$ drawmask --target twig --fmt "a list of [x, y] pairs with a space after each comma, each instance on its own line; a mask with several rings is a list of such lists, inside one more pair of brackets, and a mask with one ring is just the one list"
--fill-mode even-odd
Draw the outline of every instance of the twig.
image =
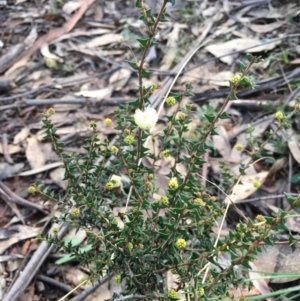
[[131, 294], [133, 295], [123, 296], [122, 296], [113, 300], [114, 301], [121, 301], [131, 299], [144, 299], [148, 298], [144, 295], [137, 295]]
[[[43, 275], [37, 275], [37, 279], [47, 283], [56, 287], [65, 292], [69, 292], [73, 289], [63, 283], [47, 276]], [[77, 291], [73, 291], [72, 294], [78, 295], [78, 293]]]
[[80, 294], [76, 297], [73, 298], [69, 301], [83, 301], [99, 287], [103, 284], [107, 282], [111, 277], [109, 276], [105, 276], [105, 277], [100, 280], [100, 281], [93, 284], [86, 289]]
[[45, 105], [64, 104], [77, 104], [79, 105], [86, 104], [90, 101], [84, 98], [80, 98], [78, 99], [30, 99], [14, 103], [14, 104], [5, 105], [0, 107], [0, 111], [3, 111], [9, 109], [17, 109], [30, 106], [41, 106]]
[[[249, 199], [235, 201], [234, 203], [236, 204], [240, 204], [252, 202], [265, 200], [277, 198], [283, 198], [286, 196], [283, 194], [280, 194], [276, 195], [262, 196], [258, 197]], [[299, 194], [297, 193], [289, 193], [289, 195], [294, 196], [299, 196]]]
[[[19, 300], [19, 297], [29, 284], [43, 263], [54, 247], [53, 243], [50, 247], [47, 242], [43, 241], [35, 252], [26, 266], [15, 282], [8, 293], [4, 296], [3, 301], [15, 301]], [[52, 231], [53, 227], [58, 227], [61, 229], [57, 235], [60, 240], [63, 237], [67, 229], [67, 225], [61, 224], [63, 225], [54, 225], [50, 230], [48, 234], [53, 235]]]
[[6, 194], [10, 199], [13, 202], [17, 204], [25, 207], [29, 207], [37, 210], [42, 212], [47, 215], [49, 212], [38, 205], [34, 203], [28, 201], [19, 196], [12, 191], [1, 181], [0, 182], [0, 187]]

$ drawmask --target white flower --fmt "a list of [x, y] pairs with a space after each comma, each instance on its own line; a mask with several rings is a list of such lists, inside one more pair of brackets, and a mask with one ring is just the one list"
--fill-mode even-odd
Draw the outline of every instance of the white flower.
[[158, 119], [158, 114], [155, 109], [151, 108], [152, 107], [147, 107], [144, 111], [144, 112], [139, 109], [136, 110], [134, 117], [135, 122], [138, 127], [144, 130], [148, 130], [150, 129], [157, 123]]
[[112, 174], [110, 181], [113, 182], [114, 187], [116, 188], [122, 186], [122, 178], [121, 176], [113, 175]]

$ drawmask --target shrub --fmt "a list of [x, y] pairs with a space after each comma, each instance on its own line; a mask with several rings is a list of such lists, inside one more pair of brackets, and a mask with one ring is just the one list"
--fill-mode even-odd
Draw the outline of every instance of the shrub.
[[[260, 61], [258, 57], [247, 54], [248, 65], [240, 64], [241, 70], [230, 82], [231, 90], [222, 107], [218, 112], [207, 111], [202, 116], [205, 120], [203, 127], [196, 129], [197, 140], [186, 138], [193, 115], [192, 104], [182, 105], [183, 96], [191, 96], [191, 86], [187, 84], [186, 89], [183, 93], [171, 93], [165, 100], [168, 106], [176, 106], [175, 113], [165, 116], [167, 124], [160, 134], [152, 135], [152, 129], [158, 121], [159, 112], [152, 108], [149, 97], [159, 89], [159, 84], [144, 88], [143, 79], [151, 73], [144, 68], [146, 53], [153, 44], [158, 23], [166, 20], [165, 13], [165, 5], [170, 1], [173, 5], [174, 0], [164, 2], [158, 17], [153, 16], [150, 10], [144, 8], [141, 1], [136, 1], [136, 6], [141, 12], [141, 19], [145, 23], [149, 37], [138, 40], [142, 53], [140, 61], [128, 62], [139, 76], [139, 96], [136, 101], [120, 107], [115, 113], [116, 129], [120, 131], [117, 141], [111, 146], [108, 141], [99, 141], [96, 123], [91, 121], [91, 136], [86, 142], [87, 155], [67, 154], [55, 134], [56, 130], [50, 118], [56, 112], [51, 108], [43, 116], [43, 121], [47, 134], [64, 165], [66, 178], [69, 182], [66, 194], [63, 198], [50, 192], [39, 182], [29, 187], [30, 192], [40, 194], [56, 203], [61, 213], [60, 220], [78, 229], [85, 229], [87, 236], [87, 244], [91, 245], [89, 252], [81, 252], [78, 246], [66, 245], [54, 235], [44, 237], [48, 242], [54, 244], [65, 252], [73, 254], [83, 265], [88, 265], [91, 271], [90, 278], [92, 282], [99, 281], [106, 273], [123, 285], [123, 294], [135, 298], [151, 300], [178, 299], [183, 293], [188, 300], [206, 300], [226, 296], [231, 297], [227, 289], [233, 286], [252, 286], [236, 273], [236, 266], [242, 265], [248, 268], [249, 264], [262, 249], [263, 245], [272, 245], [276, 240], [276, 231], [286, 229], [283, 220], [287, 213], [280, 210], [274, 218], [259, 216], [255, 222], [242, 215], [242, 221], [221, 240], [219, 235], [212, 235], [216, 221], [221, 220], [221, 229], [230, 204], [224, 204], [223, 198], [217, 197], [215, 189], [206, 189], [199, 174], [205, 164], [204, 155], [208, 152], [215, 151], [209, 139], [216, 134], [216, 122], [229, 116], [223, 111], [229, 100], [235, 98], [236, 89], [253, 87], [254, 83], [247, 75], [252, 65]], [[168, 183], [165, 187], [156, 182], [159, 166], [168, 158], [173, 158], [170, 170], [167, 175]], [[177, 281], [173, 288], [167, 289], [164, 279], [167, 271], [177, 275]], [[219, 263], [218, 258], [223, 253], [230, 253], [231, 263], [225, 267]], [[275, 114], [280, 128], [287, 125], [282, 112]], [[299, 198], [288, 197], [292, 209], [299, 205]], [[185, 165], [186, 174], [180, 174], [178, 165]], [[125, 211], [114, 214], [114, 208], [123, 206]], [[229, 184], [231, 175], [222, 166]], [[262, 144], [252, 156], [259, 156]], [[290, 241], [293, 245], [296, 241], [290, 235]], [[241, 172], [245, 171], [248, 166], [241, 166]], [[110, 125], [111, 121], [106, 119], [105, 123]]]

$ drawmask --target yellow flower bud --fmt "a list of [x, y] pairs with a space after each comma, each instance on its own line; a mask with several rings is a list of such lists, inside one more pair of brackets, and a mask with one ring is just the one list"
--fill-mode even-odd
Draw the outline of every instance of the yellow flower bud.
[[120, 284], [122, 279], [121, 280], [121, 275], [116, 275], [114, 278], [115, 283]]
[[114, 145], [110, 147], [112, 148], [110, 150], [114, 153], [116, 154], [116, 152], [117, 154], [119, 149]]
[[184, 239], [181, 238], [177, 240], [176, 245], [179, 249], [183, 249], [186, 248], [187, 243], [186, 242]]
[[51, 109], [50, 107], [47, 111], [47, 114], [50, 116], [54, 114], [55, 114], [55, 109], [51, 107]]
[[111, 125], [112, 121], [110, 118], [106, 118], [104, 121], [104, 124], [107, 126]]
[[172, 299], [174, 299], [178, 298], [178, 292], [174, 290], [176, 289], [171, 289], [168, 294], [168, 297]]
[[76, 208], [72, 209], [72, 210], [70, 214], [72, 218], [76, 218], [79, 217], [80, 213], [80, 209], [79, 208]]
[[107, 182], [106, 185], [106, 189], [111, 190], [114, 188], [114, 183], [110, 181], [111, 182]]
[[171, 96], [166, 99], [166, 104], [169, 106], [174, 106], [172, 105], [176, 104], [176, 99], [173, 97]]
[[253, 185], [255, 188], [259, 188], [261, 186], [261, 182], [260, 182], [256, 180], [256, 181], [253, 182]]
[[243, 149], [243, 145], [241, 144], [236, 144], [235, 148], [236, 148], [237, 151], [241, 151]]
[[171, 178], [168, 185], [170, 189], [177, 189], [178, 187], [178, 181], [176, 177], [172, 177], [174, 178]]
[[284, 117], [284, 115], [281, 111], [277, 111], [279, 112], [276, 112], [275, 116], [278, 120], [282, 120]]
[[127, 135], [129, 136], [126, 136], [124, 140], [125, 142], [126, 143], [130, 145], [131, 144], [133, 144], [135, 139], [134, 138], [132, 135]]
[[28, 192], [31, 193], [31, 194], [36, 192], [36, 188], [33, 186], [29, 186], [28, 188]]

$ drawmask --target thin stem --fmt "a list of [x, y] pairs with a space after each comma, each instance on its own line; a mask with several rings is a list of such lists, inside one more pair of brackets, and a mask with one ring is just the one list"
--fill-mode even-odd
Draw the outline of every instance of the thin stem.
[[[155, 34], [155, 31], [161, 18], [164, 11], [165, 7], [168, 2], [169, 1], [165, 0], [164, 1], [152, 29], [151, 29], [149, 25], [148, 26], [148, 31], [149, 39], [148, 39], [143, 52], [142, 55], [141, 59], [138, 64], [138, 72], [139, 86], [140, 102], [139, 107], [142, 111], [144, 109], [145, 105], [144, 97], [143, 76], [142, 74], [146, 56], [150, 47], [152, 38]], [[142, 131], [140, 128], [138, 131], [138, 136], [137, 157], [137, 167], [140, 165], [139, 160], [141, 152], [142, 143], [141, 139], [142, 135]], [[142, 8], [142, 13], [143, 13], [146, 20], [147, 20], [147, 16], [146, 15], [143, 6]]]

